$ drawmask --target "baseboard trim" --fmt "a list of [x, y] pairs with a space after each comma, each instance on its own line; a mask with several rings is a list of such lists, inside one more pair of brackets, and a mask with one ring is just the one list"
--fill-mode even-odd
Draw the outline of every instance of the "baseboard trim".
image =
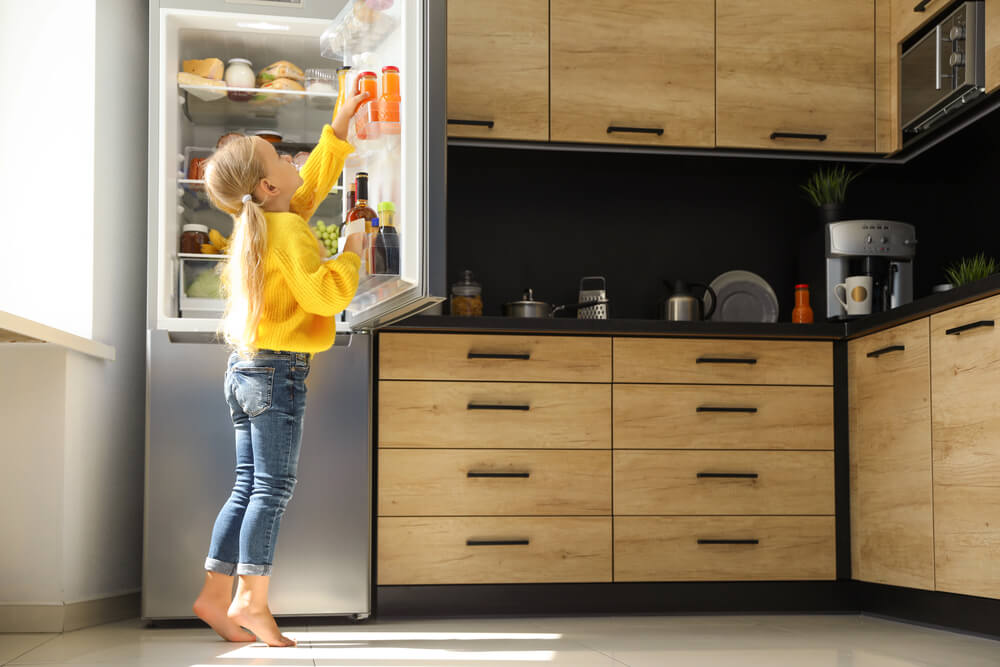
[[125, 619], [139, 617], [141, 593], [133, 592], [99, 599], [65, 604], [24, 604], [8, 605], [0, 603], [0, 632], [11, 633], [53, 633], [66, 632]]

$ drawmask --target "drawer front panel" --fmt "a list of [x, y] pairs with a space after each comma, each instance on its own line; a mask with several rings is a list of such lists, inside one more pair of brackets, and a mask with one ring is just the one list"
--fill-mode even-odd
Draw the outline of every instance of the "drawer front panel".
[[616, 451], [614, 457], [614, 515], [831, 515], [835, 514], [834, 491], [834, 460], [832, 451], [813, 452], [645, 451]]
[[826, 450], [834, 447], [833, 389], [829, 387], [787, 387], [627, 385], [614, 385], [614, 448], [619, 449], [769, 449]]
[[477, 518], [404, 518], [384, 517], [378, 519], [378, 585], [524, 583], [610, 582], [612, 574], [612, 521], [611, 517]]
[[832, 385], [832, 343], [823, 341], [771, 341], [751, 340], [614, 338], [614, 374], [616, 382], [661, 383], [775, 384], [780, 385]]
[[835, 547], [835, 521], [832, 517], [615, 517], [615, 581], [740, 581], [763, 580], [831, 580], [836, 578]]
[[586, 382], [611, 382], [611, 341], [610, 337], [524, 336], [513, 335], [388, 333], [380, 335], [379, 379]]
[[606, 449], [611, 447], [611, 384], [573, 384], [382, 381], [379, 385], [379, 446], [383, 448], [529, 448]]
[[440, 450], [415, 450], [387, 449], [379, 451], [378, 512], [380, 516], [611, 515], [611, 451]]

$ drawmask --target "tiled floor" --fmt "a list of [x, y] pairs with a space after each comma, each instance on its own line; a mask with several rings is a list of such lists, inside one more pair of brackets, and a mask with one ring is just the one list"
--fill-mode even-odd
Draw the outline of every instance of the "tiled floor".
[[1000, 663], [1000, 642], [875, 618], [854, 616], [633, 616], [613, 617], [377, 621], [351, 626], [283, 626], [284, 631], [299, 641], [297, 648], [269, 648], [259, 644], [226, 644], [207, 629], [150, 629], [136, 619], [63, 634], [35, 635], [0, 634], [0, 665], [48, 665], [160, 667], [279, 665], [334, 665], [342, 667], [414, 667], [474, 665], [478, 667], [543, 666], [602, 667], [923, 667], [997, 667]]

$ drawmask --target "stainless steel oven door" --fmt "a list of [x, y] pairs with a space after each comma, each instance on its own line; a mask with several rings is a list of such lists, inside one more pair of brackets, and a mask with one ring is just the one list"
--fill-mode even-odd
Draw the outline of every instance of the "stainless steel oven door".
[[965, 2], [939, 22], [925, 35], [903, 53], [900, 74], [901, 124], [905, 132], [923, 129], [981, 91], [984, 85], [984, 2]]

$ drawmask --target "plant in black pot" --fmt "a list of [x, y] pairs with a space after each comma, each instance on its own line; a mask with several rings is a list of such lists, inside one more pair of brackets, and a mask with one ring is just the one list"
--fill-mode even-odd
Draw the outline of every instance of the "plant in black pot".
[[849, 172], [844, 165], [836, 167], [821, 168], [815, 171], [804, 185], [800, 186], [815, 206], [820, 210], [822, 222], [827, 223], [843, 220], [844, 205], [847, 189], [851, 182], [858, 176], [858, 172]]
[[1000, 271], [1000, 265], [995, 258], [985, 256], [983, 252], [971, 257], [965, 257], [947, 267], [945, 271], [951, 285], [957, 287], [986, 278]]

